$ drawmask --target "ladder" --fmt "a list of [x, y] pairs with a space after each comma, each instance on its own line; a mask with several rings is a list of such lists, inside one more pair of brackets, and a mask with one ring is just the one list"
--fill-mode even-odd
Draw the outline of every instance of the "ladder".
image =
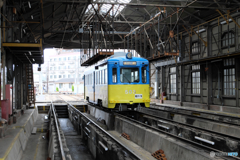
[[34, 87], [33, 72], [33, 68], [32, 64], [26, 64], [26, 70], [27, 86], [27, 101], [29, 105], [30, 108], [33, 105], [35, 108], [35, 96]]

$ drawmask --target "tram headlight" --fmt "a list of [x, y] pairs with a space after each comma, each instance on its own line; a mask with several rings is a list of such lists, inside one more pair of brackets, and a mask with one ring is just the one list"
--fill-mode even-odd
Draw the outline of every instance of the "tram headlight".
[[132, 53], [130, 52], [126, 54], [126, 58], [128, 59], [132, 59]]

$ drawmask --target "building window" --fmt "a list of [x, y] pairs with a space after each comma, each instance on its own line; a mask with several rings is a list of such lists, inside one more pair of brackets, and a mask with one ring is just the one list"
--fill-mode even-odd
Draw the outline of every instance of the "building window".
[[68, 67], [64, 66], [64, 70], [65, 69]]
[[72, 76], [68, 75], [68, 79], [69, 78]]
[[54, 78], [52, 77], [54, 76], [50, 75], [50, 79]]
[[68, 60], [71, 60], [71, 57], [68, 57]]
[[54, 79], [58, 78], [57, 77], [57, 75], [54, 75]]
[[72, 67], [68, 66], [68, 70], [69, 69]]
[[73, 84], [74, 83], [69, 83], [69, 88], [71, 89]]
[[50, 70], [52, 70], [52, 67], [50, 67]]
[[200, 52], [200, 42], [198, 41], [194, 42], [192, 44], [192, 54], [199, 54]]
[[200, 94], [200, 65], [195, 65], [193, 66], [192, 67], [192, 94]]
[[66, 57], [65, 58], [64, 56], [63, 61], [66, 61]]
[[59, 74], [59, 78], [62, 78], [61, 74], [60, 76]]
[[66, 78], [66, 75], [63, 75], [63, 78]]
[[59, 58], [59, 61], [61, 61], [61, 58]]
[[232, 59], [225, 59], [224, 62], [224, 95], [233, 96], [235, 96], [235, 62], [234, 58], [230, 58]]
[[50, 59], [50, 62], [52, 62], [52, 59]]
[[58, 66], [59, 71], [61, 68], [61, 66]]
[[113, 68], [112, 71], [112, 81], [113, 83], [117, 83], [117, 68]]
[[56, 70], [56, 67], [54, 67], [54, 70]]
[[63, 87], [63, 83], [59, 83], [59, 88], [62, 88]]
[[170, 67], [170, 93], [176, 93], [176, 67], [172, 67], [171, 69]]
[[57, 61], [57, 58], [54, 58], [54, 61]]
[[223, 33], [222, 38], [222, 45], [221, 43], [222, 47], [223, 48], [227, 48], [229, 45], [231, 47], [235, 45], [235, 35], [233, 31], [231, 31]]

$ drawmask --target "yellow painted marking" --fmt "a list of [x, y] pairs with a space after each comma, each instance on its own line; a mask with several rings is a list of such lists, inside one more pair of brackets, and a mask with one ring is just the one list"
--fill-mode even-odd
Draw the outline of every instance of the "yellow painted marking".
[[2, 43], [2, 46], [5, 47], [37, 47], [41, 48], [42, 47], [42, 43], [40, 38], [40, 43]]
[[45, 111], [45, 106], [43, 106], [43, 111]]
[[34, 160], [36, 160], [37, 155], [38, 151], [38, 148], [41, 135], [40, 135], [38, 139], [38, 143], [37, 143], [35, 152], [34, 156]]
[[19, 136], [22, 130], [23, 130], [22, 128], [14, 139], [13, 141], [8, 148], [6, 153], [4, 154], [3, 158], [0, 158], [0, 160], [5, 160], [12, 148], [15, 142]]
[[193, 111], [192, 115], [199, 116], [200, 116], [200, 113], [194, 113]]
[[76, 108], [76, 105], [73, 106]]
[[85, 106], [83, 106], [84, 110], [85, 113]]

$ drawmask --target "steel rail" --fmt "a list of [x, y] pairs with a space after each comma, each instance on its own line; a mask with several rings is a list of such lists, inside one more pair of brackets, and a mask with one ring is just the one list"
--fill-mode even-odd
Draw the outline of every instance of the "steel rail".
[[82, 113], [82, 112], [77, 109], [71, 104], [67, 101], [60, 97], [63, 101], [67, 103], [72, 109], [78, 113], [83, 117], [87, 119], [92, 125], [93, 123], [95, 127], [96, 127], [103, 132], [112, 139], [118, 144], [124, 148], [127, 149], [128, 153], [129, 152], [138, 159], [141, 160], [142, 158], [137, 155], [130, 149], [124, 145], [118, 140], [109, 133], [102, 128], [96, 123], [88, 117]]
[[61, 137], [59, 130], [58, 123], [55, 111], [56, 111], [56, 110], [51, 100], [51, 107], [53, 112], [55, 123], [57, 130], [58, 137], [60, 148], [62, 159], [62, 160], [66, 160], [65, 153], [63, 149], [63, 147]]
[[[199, 118], [213, 121], [217, 122], [226, 123], [224, 124], [229, 124], [237, 126], [239, 126], [240, 124], [232, 122], [223, 121], [219, 121], [219, 120], [206, 117], [202, 117], [193, 115], [194, 114], [183, 113], [184, 111], [189, 112], [199, 113], [207, 115], [220, 117], [233, 119], [233, 121], [236, 119], [240, 119], [240, 117], [228, 115], [222, 114], [221, 113], [217, 114], [213, 112], [214, 113], [209, 113], [202, 111], [198, 110], [194, 110], [181, 108], [177, 108], [178, 110], [177, 112], [174, 107], [168, 106], [162, 106], [152, 105], [156, 107], [168, 108], [170, 109], [164, 110], [166, 109], [150, 108], [145, 108], [145, 109], [154, 111], [158, 110], [156, 111], [168, 112], [168, 113], [170, 112], [179, 114], [188, 116], [195, 117]], [[180, 112], [181, 111], [183, 112]]]
[[[170, 133], [166, 131], [164, 131], [160, 129], [156, 128], [152, 126], [150, 126], [146, 124], [133, 119], [123, 115], [117, 113], [113, 113], [117, 116], [119, 116], [119, 117], [124, 119], [138, 124], [147, 128], [154, 130], [158, 132], [162, 132], [163, 134], [171, 136], [176, 138], [180, 140], [182, 140], [186, 142], [190, 143], [194, 145], [199, 146], [206, 149], [210, 151], [214, 151], [220, 153], [225, 153], [222, 151], [218, 150], [214, 148], [209, 147], [195, 142], [182, 137], [180, 137], [176, 135]], [[232, 158], [240, 160], [240, 157], [230, 157]], [[224, 157], [220, 157], [224, 159], [229, 159], [225, 157]]]

